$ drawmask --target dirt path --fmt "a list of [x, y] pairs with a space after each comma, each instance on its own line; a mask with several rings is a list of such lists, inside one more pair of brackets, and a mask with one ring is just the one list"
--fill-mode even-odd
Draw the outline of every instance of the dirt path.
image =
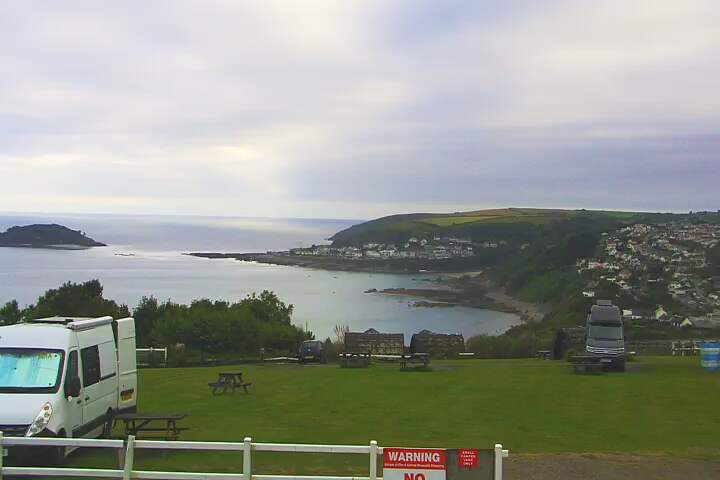
[[523, 455], [511, 456], [504, 460], [503, 478], [509, 480], [691, 480], [720, 479], [720, 461], [713, 461], [677, 458], [662, 456], [646, 455], [573, 454], [531, 455]]

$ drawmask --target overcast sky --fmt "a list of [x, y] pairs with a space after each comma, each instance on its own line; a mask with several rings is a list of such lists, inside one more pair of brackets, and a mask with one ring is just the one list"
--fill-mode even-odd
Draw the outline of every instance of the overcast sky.
[[559, 1], [287, 0], [64, 2], [3, 1], [0, 16], [0, 211], [157, 213], [257, 216], [362, 218], [413, 211], [449, 211], [504, 206], [523, 206], [685, 211], [720, 207], [720, 2], [683, 0]]

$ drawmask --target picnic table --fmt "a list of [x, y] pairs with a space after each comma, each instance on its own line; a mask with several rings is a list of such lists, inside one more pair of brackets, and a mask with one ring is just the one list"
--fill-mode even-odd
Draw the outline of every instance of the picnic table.
[[606, 366], [611, 364], [612, 360], [605, 357], [594, 355], [575, 355], [570, 357], [569, 356], [569, 361], [573, 364], [574, 372], [580, 374], [602, 374], [604, 371]]
[[371, 354], [368, 352], [345, 352], [339, 354], [340, 359], [341, 363], [341, 367], [345, 368], [350, 367], [368, 367], [370, 363], [371, 358]]
[[215, 382], [209, 382], [208, 384], [214, 396], [221, 393], [224, 394], [230, 392], [235, 393], [236, 389], [243, 388], [245, 393], [249, 393], [248, 388], [253, 383], [249, 382], [245, 382], [242, 377], [242, 372], [222, 372], [218, 374], [218, 380]]
[[546, 360], [551, 358], [551, 353], [553, 353], [549, 350], [538, 350], [536, 354], [536, 358]]
[[185, 418], [187, 414], [148, 414], [127, 413], [115, 416], [114, 423], [120, 421], [124, 422], [124, 426], [125, 436], [129, 435], [140, 436], [146, 434], [163, 438], [167, 440], [177, 440], [181, 432], [190, 429], [186, 427], [178, 427], [177, 422]]
[[423, 367], [427, 367], [430, 362], [430, 358], [429, 354], [425, 353], [414, 353], [410, 354], [404, 354], [400, 355], [400, 365], [401, 369], [406, 369], [409, 364], [422, 364]]

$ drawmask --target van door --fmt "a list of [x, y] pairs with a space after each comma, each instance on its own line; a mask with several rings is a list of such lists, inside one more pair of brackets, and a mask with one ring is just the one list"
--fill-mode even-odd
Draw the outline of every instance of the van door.
[[136, 354], [135, 323], [133, 318], [125, 318], [117, 321], [117, 352], [118, 360], [119, 392], [118, 409], [122, 412], [135, 412], [137, 408], [137, 377]]
[[[107, 413], [116, 408], [117, 391], [116, 364], [114, 360], [114, 347], [111, 340], [110, 344], [95, 345], [82, 348], [80, 353], [81, 359], [82, 381], [84, 390], [82, 415], [84, 424], [83, 429], [86, 434], [102, 428], [107, 420]], [[112, 354], [111, 358], [112, 362], [102, 362], [102, 358], [108, 356], [108, 345]], [[103, 373], [103, 366], [107, 369]]]
[[[68, 436], [77, 437], [83, 423], [82, 414], [82, 406], [84, 395], [81, 387], [78, 396], [72, 397], [68, 396], [66, 386], [65, 400], [67, 401], [65, 412], [66, 418], [65, 428]], [[67, 386], [72, 379], [76, 378], [80, 379], [78, 350], [73, 350], [69, 352], [68, 356], [65, 380], [65, 385]]]

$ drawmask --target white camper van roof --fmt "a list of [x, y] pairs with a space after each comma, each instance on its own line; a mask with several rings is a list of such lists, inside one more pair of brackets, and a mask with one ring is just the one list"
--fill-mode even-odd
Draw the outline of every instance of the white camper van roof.
[[73, 343], [74, 332], [91, 329], [112, 323], [112, 317], [87, 318], [57, 316], [46, 318], [28, 320], [18, 324], [0, 327], [0, 347], [16, 348], [27, 347], [61, 349], [65, 349]]
[[29, 320], [24, 323], [30, 323], [52, 325], [62, 325], [69, 329], [77, 331], [93, 328], [103, 325], [109, 324], [113, 322], [113, 317], [107, 316], [94, 318], [90, 317], [69, 317], [55, 316], [51, 317]]

